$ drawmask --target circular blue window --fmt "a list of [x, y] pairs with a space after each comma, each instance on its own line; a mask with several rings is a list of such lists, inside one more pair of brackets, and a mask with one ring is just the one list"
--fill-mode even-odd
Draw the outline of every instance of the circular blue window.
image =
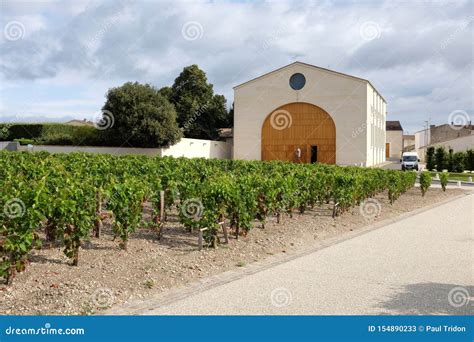
[[299, 73], [294, 73], [290, 78], [289, 83], [291, 88], [295, 90], [299, 90], [303, 88], [305, 86], [306, 80], [303, 74]]

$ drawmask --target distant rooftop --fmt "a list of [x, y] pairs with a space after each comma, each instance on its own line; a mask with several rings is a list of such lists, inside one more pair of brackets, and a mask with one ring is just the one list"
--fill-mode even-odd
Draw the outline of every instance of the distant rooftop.
[[400, 121], [386, 121], [386, 130], [389, 131], [403, 131]]
[[93, 122], [86, 119], [81, 120], [73, 119], [75, 120], [71, 120], [67, 122], [66, 123], [66, 124], [78, 126], [82, 125], [87, 126], [93, 126]]

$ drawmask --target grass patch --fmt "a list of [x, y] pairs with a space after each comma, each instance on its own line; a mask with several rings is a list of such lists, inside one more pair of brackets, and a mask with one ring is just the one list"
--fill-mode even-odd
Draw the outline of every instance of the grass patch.
[[[467, 182], [469, 177], [473, 178], [474, 180], [474, 173], [448, 173], [448, 180], [459, 181], [465, 181]], [[439, 172], [435, 172], [431, 171], [430, 173], [432, 177], [435, 177], [437, 173], [441, 173]]]

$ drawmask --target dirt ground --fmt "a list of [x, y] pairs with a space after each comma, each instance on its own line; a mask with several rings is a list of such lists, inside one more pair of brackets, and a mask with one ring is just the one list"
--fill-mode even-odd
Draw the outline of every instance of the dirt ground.
[[79, 266], [73, 267], [60, 248], [36, 250], [30, 254], [30, 262], [25, 272], [18, 274], [11, 286], [0, 285], [0, 314], [61, 315], [88, 315], [124, 302], [145, 298], [175, 287], [234, 268], [241, 267], [274, 254], [307, 248], [319, 241], [353, 230], [384, 219], [392, 218], [404, 213], [445, 200], [463, 193], [461, 189], [449, 189], [444, 193], [439, 189], [430, 188], [425, 197], [421, 197], [420, 188], [413, 188], [399, 198], [394, 204], [390, 205], [386, 193], [379, 194], [373, 200], [352, 209], [339, 217], [332, 218], [332, 206], [317, 207], [302, 214], [295, 213], [292, 218], [285, 216], [279, 225], [271, 218], [263, 230], [257, 222], [248, 235], [237, 240], [232, 235], [228, 245], [222, 244], [216, 249], [197, 250], [197, 232], [191, 233], [177, 222], [176, 216], [170, 215], [164, 229], [163, 237], [159, 242], [155, 231], [144, 229], [137, 231], [130, 239], [127, 251], [119, 250], [118, 241], [112, 241], [113, 236], [110, 227], [105, 227], [103, 236], [99, 239], [91, 238], [80, 251]]

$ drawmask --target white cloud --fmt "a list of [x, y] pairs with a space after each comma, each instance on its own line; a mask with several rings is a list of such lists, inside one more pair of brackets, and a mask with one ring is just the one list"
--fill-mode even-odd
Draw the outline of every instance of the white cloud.
[[[60, 115], [74, 110], [69, 106], [59, 106], [67, 97], [84, 102], [83, 110], [91, 114], [101, 107], [106, 89], [128, 80], [152, 83], [158, 87], [171, 83], [183, 67], [190, 64], [197, 64], [207, 72], [209, 80], [215, 84], [215, 90], [232, 100], [232, 86], [295, 60], [299, 60], [370, 79], [389, 101], [390, 119], [401, 118], [406, 129], [414, 130], [429, 114], [443, 120], [444, 112], [450, 108], [472, 111], [472, 80], [469, 76], [472, 71], [472, 5], [471, 1], [437, 2], [420, 1], [416, 2], [397, 1], [352, 3], [327, 1], [225, 2], [103, 1], [68, 1], [24, 2], [7, 1], [0, 22], [5, 25], [7, 19], [22, 17], [29, 31], [20, 41], [1, 41], [2, 58], [0, 65], [3, 94], [8, 94], [20, 85], [28, 84], [32, 91], [46, 94], [47, 86], [71, 88], [77, 92], [62, 93], [30, 96], [38, 103], [35, 113]], [[198, 39], [190, 40], [182, 36], [183, 25], [191, 21], [198, 22], [202, 29]], [[368, 40], [361, 33], [361, 26], [369, 22], [376, 30], [376, 39]], [[15, 95], [13, 99], [2, 99], [2, 114], [18, 107]]]

